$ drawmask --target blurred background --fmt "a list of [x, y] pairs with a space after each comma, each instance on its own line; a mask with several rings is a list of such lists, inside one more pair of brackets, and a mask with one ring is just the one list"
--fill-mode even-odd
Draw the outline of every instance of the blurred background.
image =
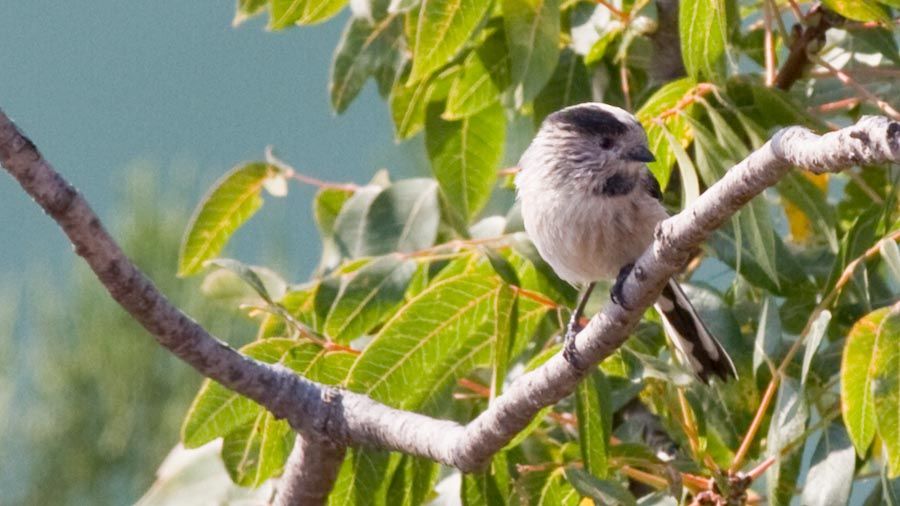
[[[397, 178], [415, 174], [427, 167], [420, 137], [400, 146], [393, 144], [389, 116], [371, 84], [342, 117], [335, 117], [328, 106], [327, 87], [331, 56], [348, 12], [318, 27], [268, 34], [261, 17], [232, 29], [233, 5], [221, 2], [30, 1], [2, 3], [0, 18], [0, 106], [30, 136], [50, 162], [84, 193], [125, 249], [173, 300], [224, 340], [238, 344], [252, 339], [255, 329], [232, 309], [204, 301], [197, 281], [174, 278], [179, 240], [193, 208], [213, 182], [239, 162], [261, 159], [267, 145], [301, 173], [329, 180], [366, 182], [378, 168], [388, 167]], [[71, 249], [61, 233], [4, 172], [0, 184], [0, 310], [0, 504], [127, 504], [146, 491], [162, 458], [177, 442], [180, 422], [201, 380], [198, 375], [163, 351], [109, 299]], [[225, 255], [272, 267], [290, 281], [305, 280], [318, 262], [319, 242], [309, 210], [314, 189], [293, 186], [285, 199], [266, 198], [265, 208], [236, 237]]]

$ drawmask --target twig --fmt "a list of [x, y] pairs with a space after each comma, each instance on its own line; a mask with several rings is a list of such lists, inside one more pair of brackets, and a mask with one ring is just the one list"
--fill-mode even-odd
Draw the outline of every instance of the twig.
[[825, 68], [843, 83], [852, 87], [856, 90], [871, 103], [880, 109], [880, 110], [893, 119], [900, 120], [900, 113], [889, 104], [877, 96], [860, 84], [847, 73], [833, 66], [822, 58], [816, 57], [812, 59], [819, 65]]
[[612, 15], [616, 17], [621, 21], [628, 23], [630, 20], [630, 15], [622, 11], [614, 6], [606, 0], [595, 0], [597, 4], [601, 5], [610, 11]]
[[770, 87], [774, 84], [776, 76], [776, 69], [777, 65], [772, 27], [773, 17], [772, 8], [770, 0], [763, 0], [764, 24], [764, 42], [765, 76], [765, 84]]
[[795, 24], [792, 29], [792, 36], [789, 42], [789, 55], [775, 77], [774, 85], [783, 90], [788, 90], [800, 78], [810, 62], [809, 54], [820, 49], [825, 39], [825, 34], [827, 30], [842, 19], [836, 15], [821, 8], [820, 4], [816, 4], [808, 12], [804, 19], [809, 23], [805, 27], [799, 24]]

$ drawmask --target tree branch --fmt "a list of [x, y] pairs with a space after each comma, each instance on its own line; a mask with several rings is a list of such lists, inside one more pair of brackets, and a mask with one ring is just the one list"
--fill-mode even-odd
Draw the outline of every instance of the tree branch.
[[802, 77], [803, 73], [810, 65], [810, 53], [817, 53], [822, 47], [825, 41], [825, 34], [830, 27], [840, 25], [843, 20], [839, 15], [824, 9], [817, 3], [810, 10], [804, 18], [805, 27], [795, 23], [792, 29], [792, 39], [789, 43], [789, 53], [787, 58], [774, 79], [774, 85], [783, 90], [789, 90], [796, 81]]
[[[339, 448], [349, 445], [374, 446], [420, 456], [467, 471], [479, 470], [544, 408], [570, 394], [584, 375], [557, 354], [542, 366], [517, 378], [489, 408], [466, 426], [391, 408], [362, 395], [311, 382], [280, 366], [261, 363], [243, 356], [217, 339], [166, 300], [112, 240], [82, 196], [45, 161], [30, 142], [0, 110], [0, 163], [59, 225], [114, 299], [152, 334], [158, 342], [205, 375], [264, 406], [304, 436], [293, 458], [292, 475], [316, 480], [315, 486], [287, 484], [300, 490], [322, 490], [333, 478], [332, 467], [318, 475], [310, 475], [310, 455], [326, 455], [328, 463], [336, 462]], [[679, 271], [702, 241], [744, 204], [781, 178], [793, 165], [817, 172], [836, 171], [854, 164], [875, 164], [900, 160], [900, 124], [881, 117], [864, 117], [855, 125], [820, 136], [798, 126], [782, 130], [713, 185], [686, 210], [660, 224], [653, 245], [637, 260], [635, 269], [623, 285], [623, 295], [630, 309], [611, 303], [594, 316], [575, 341], [583, 360], [593, 364], [608, 356], [625, 341], [647, 307], [656, 299], [666, 281]]]
[[286, 464], [284, 474], [280, 477], [275, 506], [311, 506], [324, 505], [336, 479], [344, 457], [345, 447], [335, 445], [328, 441], [300, 434], [296, 438], [295, 444]]

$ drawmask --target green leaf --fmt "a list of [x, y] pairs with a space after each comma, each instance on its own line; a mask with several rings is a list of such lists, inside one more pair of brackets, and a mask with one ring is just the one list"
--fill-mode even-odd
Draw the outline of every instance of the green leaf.
[[409, 79], [413, 82], [424, 79], [451, 60], [460, 50], [484, 16], [492, 2], [481, 0], [423, 0], [418, 12], [418, 18], [413, 46], [413, 65]]
[[[229, 390], [217, 383], [210, 380], [206, 380], [192, 403], [182, 427], [181, 438], [186, 447], [195, 448], [215, 439], [226, 435], [256, 418], [264, 410], [252, 401]], [[255, 342], [241, 348], [241, 352], [250, 357], [266, 363], [281, 363], [302, 374], [322, 355], [321, 347], [312, 343], [280, 338], [274, 338]]]
[[601, 504], [607, 506], [636, 506], [637, 502], [633, 496], [627, 489], [617, 482], [609, 480], [602, 480], [595, 477], [583, 470], [569, 467], [565, 469], [565, 477], [575, 488], [579, 493], [594, 500], [596, 504]]
[[218, 256], [234, 232], [250, 218], [263, 204], [261, 192], [266, 180], [280, 176], [281, 170], [272, 165], [261, 163], [253, 163], [233, 169], [216, 183], [198, 206], [188, 225], [179, 253], [178, 276], [183, 277], [191, 275], [200, 271], [205, 261]]
[[[667, 84], [655, 92], [643, 105], [637, 112], [636, 116], [646, 130], [648, 137], [648, 145], [657, 160], [648, 165], [663, 190], [667, 187], [671, 173], [671, 169], [676, 160], [674, 152], [657, 120], [663, 113], [675, 107], [684, 96], [693, 89], [696, 83], [693, 79], [683, 78]], [[689, 126], [681, 115], [671, 115], [662, 120], [665, 126], [672, 135], [682, 143], [689, 143], [691, 139]], [[689, 106], [686, 112], [689, 116], [692, 106]]]
[[673, 134], [664, 125], [658, 125], [678, 163], [683, 192], [683, 199], [682, 208], [686, 208], [698, 198], [700, 193], [700, 188], [697, 174], [697, 170], [695, 166], [679, 140], [675, 138]]
[[444, 118], [450, 120], [460, 119], [475, 114], [500, 100], [500, 94], [510, 85], [510, 61], [503, 30], [495, 30], [481, 45], [469, 53], [462, 65], [462, 69], [455, 78], [449, 91]]
[[561, 52], [555, 69], [550, 79], [537, 95], [534, 100], [533, 123], [538, 127], [545, 117], [551, 113], [568, 106], [592, 100], [590, 80], [587, 69], [580, 57], [568, 48]]
[[505, 29], [512, 67], [512, 81], [515, 87], [513, 92], [516, 107], [520, 108], [535, 97], [549, 80], [556, 66], [559, 53], [560, 23], [560, 0], [502, 0], [501, 4]]
[[461, 494], [460, 492], [462, 506], [488, 506], [505, 505], [506, 501], [495, 478], [490, 469], [485, 471], [477, 473], [467, 473], [462, 475]]
[[335, 222], [343, 206], [352, 195], [353, 191], [333, 188], [322, 188], [316, 194], [313, 204], [314, 215], [323, 246], [322, 255], [317, 272], [323, 273], [332, 270], [340, 263], [341, 255], [334, 238], [335, 228]]
[[592, 475], [604, 478], [608, 476], [608, 442], [612, 427], [612, 408], [609, 385], [601, 370], [597, 369], [591, 372], [590, 376], [581, 382], [575, 392], [576, 409], [578, 424], [579, 444], [585, 470]]
[[437, 192], [437, 186], [432, 179], [419, 178], [398, 181], [381, 191], [372, 202], [362, 224], [362, 241], [359, 248], [359, 256], [376, 256], [395, 252], [406, 253], [417, 251], [432, 246], [437, 236], [440, 214]]
[[872, 383], [874, 378], [871, 373], [876, 363], [875, 348], [878, 329], [891, 310], [887, 307], [873, 311], [855, 323], [846, 339], [841, 366], [841, 402], [843, 419], [849, 435], [859, 456], [863, 459], [875, 434], [876, 416]]
[[430, 102], [443, 100], [448, 96], [450, 88], [460, 70], [459, 65], [447, 69], [430, 79], [424, 79], [408, 85], [405, 78], [396, 80], [389, 99], [396, 141], [408, 139], [424, 128], [426, 107]]
[[421, 178], [398, 181], [383, 189], [373, 186], [367, 186], [357, 191], [342, 208], [334, 223], [335, 241], [342, 255], [351, 258], [379, 255], [395, 252], [413, 252], [433, 245], [436, 238], [440, 217], [436, 186], [433, 180]]
[[509, 285], [504, 283], [497, 293], [495, 305], [495, 326], [491, 360], [492, 366], [491, 389], [491, 400], [495, 399], [502, 391], [503, 383], [506, 377], [511, 357], [511, 350], [516, 332], [516, 327], [518, 316], [518, 299], [516, 294]]
[[466, 221], [471, 220], [486, 204], [497, 176], [496, 172], [501, 159], [505, 138], [506, 120], [503, 108], [498, 104], [492, 105], [478, 113], [458, 121], [447, 121], [441, 118], [442, 104], [433, 102], [427, 107], [426, 130], [426, 146], [434, 174], [446, 203]]
[[350, 19], [337, 46], [332, 64], [329, 86], [330, 97], [333, 109], [338, 113], [343, 112], [360, 92], [367, 79], [386, 66], [392, 68], [396, 67], [400, 53], [398, 49], [402, 43], [403, 28], [402, 17], [392, 15], [383, 19], [374, 21], [366, 18], [355, 17]]
[[723, 71], [721, 60], [725, 53], [727, 28], [726, 17], [726, 2], [722, 0], [684, 0], [679, 7], [679, 26], [682, 55], [685, 67], [689, 75], [696, 79], [706, 78], [715, 80], [722, 77]]
[[222, 449], [222, 458], [229, 475], [236, 484], [249, 487], [256, 487], [272, 477], [280, 474], [292, 446], [290, 437], [292, 433], [289, 424], [284, 420], [278, 420], [269, 412], [260, 410], [259, 414], [248, 424], [241, 427], [225, 436]]
[[874, 1], [870, 0], [823, 0], [824, 5], [844, 17], [852, 20], [864, 22], [871, 21], [891, 22], [891, 18], [884, 8]]
[[387, 496], [387, 503], [393, 506], [417, 506], [426, 503], [426, 499], [431, 491], [438, 476], [440, 466], [436, 463], [427, 459], [404, 456], [399, 463], [389, 486]]
[[[890, 60], [894, 65], [900, 65], [900, 49], [891, 30], [880, 27], [875, 27], [867, 26], [863, 28], [853, 29], [848, 29], [848, 33], [850, 33], [854, 39], [859, 41], [866, 47], [878, 52]], [[894, 3], [893, 8], [900, 8], [900, 2], [893, 0]], [[883, 0], [882, 4], [889, 4]]]
[[390, 255], [376, 260], [354, 273], [349, 281], [343, 285], [329, 312], [325, 325], [325, 333], [336, 341], [345, 343], [365, 333], [376, 326], [402, 302], [407, 287], [416, 268], [415, 262]]
[[333, 489], [328, 498], [328, 506], [354, 506], [358, 505], [375, 506], [387, 506], [386, 493], [393, 467], [399, 463], [399, 455], [391, 455], [388, 451], [366, 448], [350, 448], [341, 467]]
[[814, 452], [802, 494], [802, 504], [809, 506], [841, 506], [848, 503], [853, 482], [855, 466], [855, 456], [852, 444], [843, 426], [839, 423], [831, 423], [823, 432]]
[[229, 306], [238, 307], [245, 304], [256, 307], [274, 304], [273, 299], [281, 298], [285, 294], [287, 287], [286, 282], [276, 273], [270, 269], [258, 266], [247, 266], [233, 260], [218, 259], [207, 262], [215, 265], [222, 261], [232, 262], [238, 271], [245, 269], [251, 273], [245, 275], [228, 268], [215, 270], [206, 275], [201, 285], [200, 289], [204, 296], [213, 300], [221, 301]]
[[825, 334], [832, 317], [831, 312], [827, 310], [823, 310], [814, 321], [806, 338], [806, 347], [803, 358], [802, 369], [801, 382], [805, 383], [813, 358]]
[[238, 26], [248, 19], [257, 15], [260, 14], [265, 7], [268, 0], [238, 0], [237, 5], [236, 13], [231, 26]]
[[375, 185], [369, 185], [356, 191], [344, 204], [334, 222], [334, 238], [341, 255], [348, 258], [357, 258], [363, 255], [365, 244], [364, 237], [367, 217], [372, 203], [381, 192], [382, 188]]
[[890, 479], [900, 476], [900, 305], [895, 305], [883, 319], [878, 328], [873, 351], [873, 368], [869, 371], [873, 399], [877, 432], [885, 446]]
[[898, 248], [897, 243], [892, 238], [885, 238], [879, 244], [880, 254], [891, 274], [898, 283], [900, 283], [900, 248]]
[[404, 305], [382, 329], [360, 356], [350, 373], [349, 388], [361, 392], [389, 405], [404, 409], [414, 409], [453, 376], [466, 373], [455, 370], [456, 366], [482, 349], [489, 355], [496, 324], [495, 306], [497, 297], [503, 286], [497, 277], [488, 275], [483, 267], [472, 272], [463, 272], [432, 283], [428, 288]]
[[[211, 265], [230, 271], [245, 283], [261, 298], [266, 302], [270, 304], [274, 304], [274, 299], [279, 298], [284, 295], [285, 284], [282, 280], [278, 287], [274, 286], [271, 280], [268, 284], [262, 279], [261, 275], [266, 276], [267, 269], [249, 266], [236, 260], [225, 258], [209, 260], [206, 264]], [[269, 286], [278, 289], [274, 295], [270, 294]]]
[[766, 485], [768, 499], [771, 504], [787, 506], [794, 493], [798, 477], [802, 452], [795, 448], [790, 451], [788, 455], [782, 456], [781, 452], [804, 434], [809, 414], [801, 385], [793, 378], [785, 377], [780, 384], [775, 408], [766, 441], [766, 455], [775, 458], [775, 462], [767, 471]]
[[270, 8], [270, 14], [269, 29], [280, 30], [295, 24], [302, 25], [308, 25], [322, 22], [334, 16], [347, 4], [348, 0], [269, 0]]
[[767, 364], [771, 367], [775, 368], [778, 366], [774, 362], [782, 344], [782, 330], [777, 305], [775, 301], [772, 297], [767, 297], [763, 302], [760, 310], [760, 314], [757, 319], [758, 323], [753, 354], [753, 366], [754, 376], [756, 375], [760, 366]]

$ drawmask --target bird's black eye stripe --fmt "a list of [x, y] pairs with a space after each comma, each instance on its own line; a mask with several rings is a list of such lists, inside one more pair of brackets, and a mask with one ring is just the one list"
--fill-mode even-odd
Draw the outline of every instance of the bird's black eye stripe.
[[599, 145], [602, 149], [607, 150], [613, 147], [614, 142], [612, 138], [608, 137], [602, 137], [599, 142]]

